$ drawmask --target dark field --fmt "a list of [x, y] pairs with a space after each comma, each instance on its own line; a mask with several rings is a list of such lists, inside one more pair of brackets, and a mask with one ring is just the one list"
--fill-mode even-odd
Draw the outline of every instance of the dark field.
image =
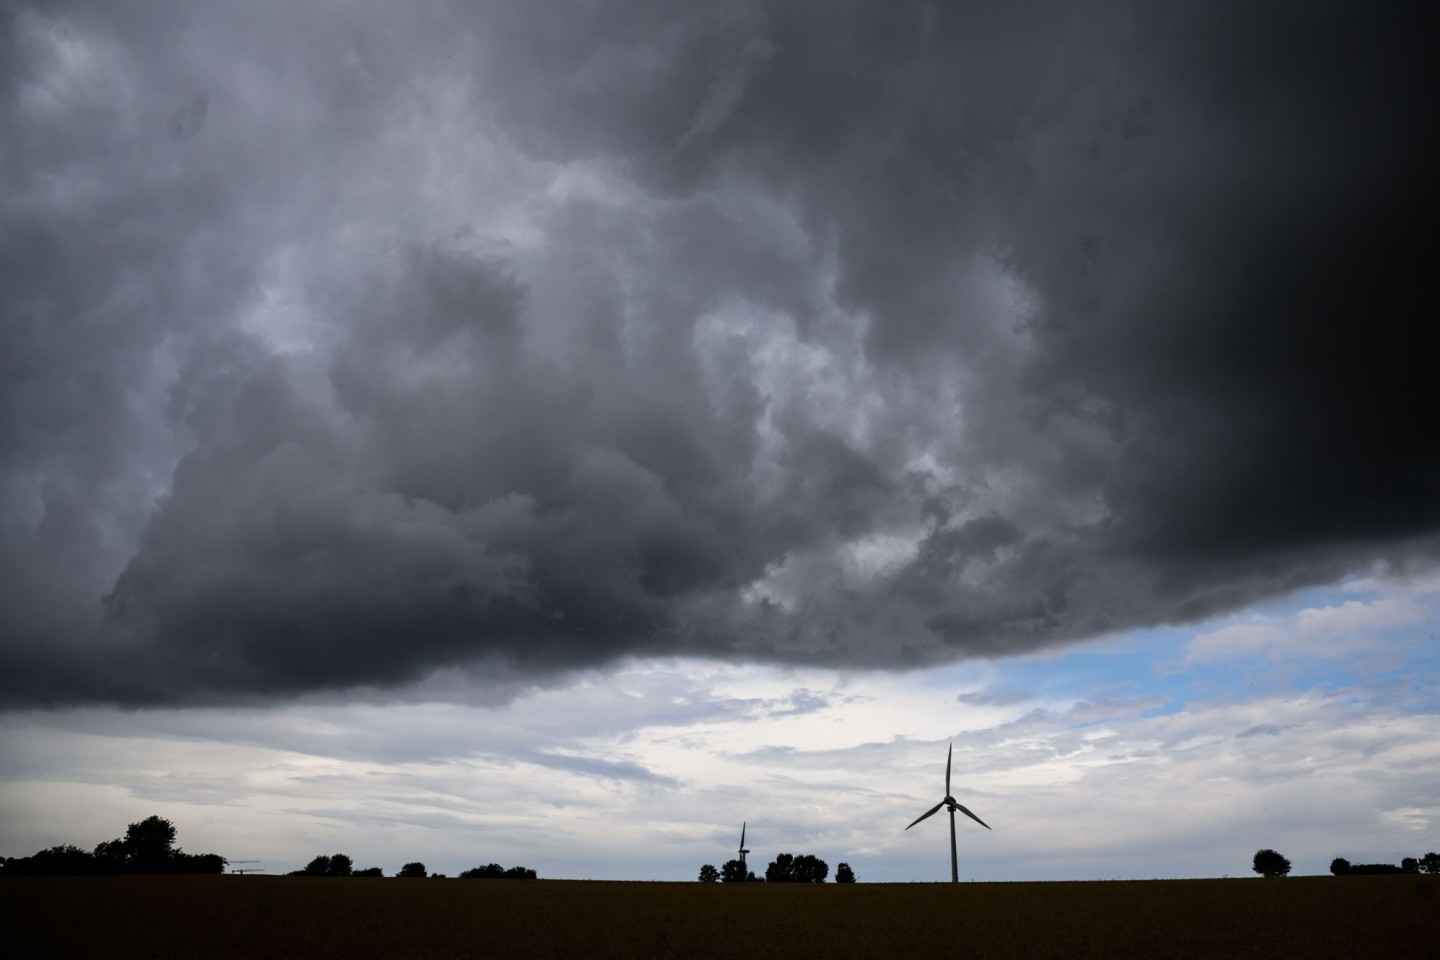
[[617, 882], [217, 877], [6, 878], [0, 881], [5, 955], [16, 958], [52, 956], [178, 958], [472, 958], [787, 958], [1090, 958], [1099, 957], [1414, 958], [1440, 956], [1440, 876], [967, 884], [739, 885]]

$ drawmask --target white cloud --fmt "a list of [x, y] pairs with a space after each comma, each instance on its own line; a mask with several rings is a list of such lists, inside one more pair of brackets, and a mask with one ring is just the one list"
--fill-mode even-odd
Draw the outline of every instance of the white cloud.
[[[27, 715], [3, 734], [0, 795], [11, 856], [63, 841], [90, 846], [150, 812], [173, 818], [187, 850], [261, 859], [270, 871], [296, 869], [315, 854], [340, 851], [390, 871], [415, 858], [449, 874], [481, 862], [522, 863], [546, 876], [689, 879], [701, 863], [728, 859], [743, 819], [758, 866], [786, 850], [852, 862], [863, 880], [941, 880], [948, 869], [943, 824], [904, 825], [940, 798], [946, 741], [955, 744], [953, 793], [995, 829], [962, 823], [962, 877], [1025, 879], [1245, 874], [1254, 849], [1271, 845], [1294, 859], [1297, 872], [1323, 872], [1333, 855], [1376, 861], [1417, 854], [1440, 819], [1440, 803], [1428, 774], [1440, 760], [1440, 717], [1386, 704], [1359, 691], [1273, 691], [1183, 704], [1146, 690], [1128, 699], [1099, 699], [1059, 682], [1045, 695], [1025, 695], [1002, 665], [970, 665], [909, 674], [853, 675], [668, 660], [638, 661], [614, 672], [589, 674], [570, 687], [534, 691], [501, 708], [429, 703], [368, 706], [313, 704], [277, 710], [119, 712], [92, 710]], [[1062, 679], [1087, 655], [1075, 652], [1044, 666]]]
[[1382, 632], [1424, 622], [1440, 594], [1440, 581], [1403, 583], [1369, 580], [1344, 585], [1345, 593], [1367, 593], [1369, 599], [1348, 599], [1338, 603], [1304, 608], [1286, 617], [1254, 617], [1194, 636], [1187, 648], [1186, 664], [1211, 662], [1236, 657], [1264, 656], [1273, 659], [1304, 656], [1337, 659], [1382, 648], [1389, 641]]

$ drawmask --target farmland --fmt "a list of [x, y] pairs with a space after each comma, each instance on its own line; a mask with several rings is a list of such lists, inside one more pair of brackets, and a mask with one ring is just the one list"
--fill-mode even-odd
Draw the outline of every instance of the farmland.
[[433, 958], [725, 958], [1012, 957], [1016, 958], [1189, 957], [1420, 957], [1440, 940], [1440, 876], [964, 884], [734, 885], [635, 882], [348, 879], [285, 877], [73, 877], [0, 879], [7, 956], [187, 957]]

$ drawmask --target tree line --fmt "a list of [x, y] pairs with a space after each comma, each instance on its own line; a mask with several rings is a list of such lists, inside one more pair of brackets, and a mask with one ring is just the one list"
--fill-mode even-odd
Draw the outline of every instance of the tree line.
[[1337, 857], [1330, 863], [1330, 872], [1337, 876], [1360, 875], [1407, 874], [1425, 873], [1430, 874], [1440, 874], [1440, 853], [1430, 852], [1421, 857], [1404, 857], [1398, 865], [1386, 863], [1353, 864], [1343, 857]]
[[[1440, 853], [1430, 852], [1419, 858], [1409, 857], [1403, 858], [1398, 866], [1393, 864], [1352, 864], [1344, 857], [1337, 857], [1330, 863], [1330, 872], [1336, 876], [1360, 875], [1409, 874], [1425, 873], [1430, 874], [1440, 874]], [[1256, 852], [1252, 862], [1253, 871], [1265, 877], [1282, 877], [1290, 874], [1291, 861], [1272, 849], [1263, 849]]]
[[[728, 860], [719, 870], [712, 864], [705, 864], [700, 868], [698, 880], [705, 883], [721, 882], [824, 883], [829, 873], [829, 864], [815, 856], [807, 854], [796, 856], [789, 853], [781, 853], [767, 866], [763, 881], [739, 859]], [[838, 865], [835, 878], [835, 883], [854, 883], [856, 878], [850, 864], [842, 862]]]
[[168, 820], [155, 815], [129, 825], [123, 837], [99, 843], [91, 852], [70, 844], [58, 845], [38, 852], [30, 857], [3, 859], [3, 873], [7, 875], [81, 875], [156, 874], [217, 874], [223, 872], [228, 860], [216, 854], [189, 854], [174, 846], [177, 828]]
[[[316, 856], [304, 868], [291, 872], [289, 876], [335, 877], [384, 877], [384, 871], [378, 867], [370, 867], [358, 870], [353, 867], [353, 860], [342, 852], [337, 854]], [[462, 878], [504, 879], [538, 879], [535, 869], [518, 866], [506, 868], [494, 863], [467, 870], [458, 875]], [[445, 878], [444, 874], [427, 872], [426, 864], [417, 861], [405, 864], [396, 874], [396, 878]]]
[[[189, 854], [174, 845], [177, 830], [171, 821], [157, 816], [151, 816], [141, 821], [129, 824], [123, 837], [100, 843], [91, 852], [70, 844], [58, 845], [21, 858], [10, 857], [0, 858], [0, 874], [15, 876], [148, 874], [221, 874], [229, 860], [217, 854]], [[353, 859], [342, 853], [314, 857], [303, 869], [290, 872], [291, 876], [348, 877], [384, 877], [381, 867], [355, 868]], [[460, 873], [462, 878], [537, 879], [536, 870], [521, 866], [507, 868], [491, 863]], [[405, 878], [443, 877], [443, 874], [427, 874], [425, 865], [418, 861], [405, 864], [395, 876]]]

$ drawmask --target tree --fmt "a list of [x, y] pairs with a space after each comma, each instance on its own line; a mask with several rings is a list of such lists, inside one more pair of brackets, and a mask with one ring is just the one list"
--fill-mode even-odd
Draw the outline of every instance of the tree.
[[713, 864], [705, 864], [700, 869], [698, 878], [699, 882], [706, 883], [716, 883], [720, 878], [720, 873]]
[[747, 866], [738, 859], [731, 859], [722, 866], [720, 879], [725, 883], [747, 882]]
[[1401, 860], [1400, 868], [1403, 872], [1412, 874], [1420, 872], [1420, 868], [1419, 859], [1412, 857], [1406, 857]]
[[177, 830], [169, 820], [153, 815], [137, 823], [129, 824], [123, 842], [128, 854], [127, 860], [130, 867], [143, 872], [162, 871], [174, 852], [173, 846]]
[[1342, 876], [1349, 872], [1351, 865], [1349, 861], [1344, 858], [1337, 857], [1330, 863], [1330, 872], [1336, 876]]
[[1427, 852], [1420, 860], [1420, 869], [1428, 874], [1440, 874], [1440, 853], [1432, 852]]
[[794, 882], [807, 883], [823, 883], [829, 872], [828, 863], [810, 854], [795, 856], [788, 853], [781, 853], [767, 868], [765, 878], [767, 882], [778, 883]]
[[312, 859], [300, 873], [307, 876], [328, 876], [330, 871], [331, 857], [322, 855]]
[[130, 864], [130, 852], [125, 840], [120, 837], [114, 840], [102, 842], [97, 845], [92, 855], [100, 872], [109, 873], [117, 873], [126, 872]]
[[1276, 851], [1267, 848], [1257, 851], [1253, 859], [1253, 871], [1265, 877], [1284, 877], [1290, 872], [1291, 862]]
[[793, 881], [804, 883], [824, 883], [829, 873], [829, 867], [827, 862], [813, 855], [806, 854], [795, 857], [793, 864]]
[[404, 865], [396, 875], [397, 877], [408, 878], [427, 878], [427, 867], [421, 862], [412, 862]]
[[852, 869], [848, 863], [842, 862], [837, 867], [835, 879], [835, 883], [852, 883], [856, 882], [856, 878]]
[[382, 867], [374, 866], [353, 872], [351, 876], [360, 877], [384, 877]]
[[353, 871], [353, 862], [347, 855], [336, 853], [329, 858], [330, 864], [326, 876], [345, 877], [351, 876]]
[[782, 853], [766, 867], [765, 879], [769, 883], [777, 883], [792, 882], [794, 869], [794, 856], [789, 853]]
[[503, 878], [504, 874], [504, 868], [497, 863], [491, 863], [484, 866], [478, 866], [470, 870], [464, 871], [460, 874], [460, 878], [489, 878], [496, 879]]
[[504, 872], [503, 876], [507, 879], [537, 879], [536, 871], [532, 869], [517, 865], [510, 868]]

